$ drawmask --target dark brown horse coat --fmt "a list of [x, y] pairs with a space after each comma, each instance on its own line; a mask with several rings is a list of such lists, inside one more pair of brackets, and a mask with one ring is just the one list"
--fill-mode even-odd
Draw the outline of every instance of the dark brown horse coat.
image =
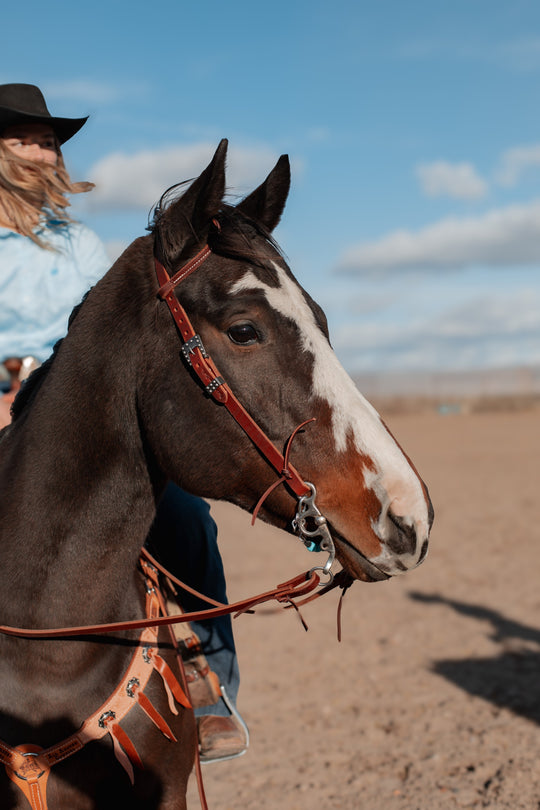
[[[226, 143], [222, 141], [211, 164], [180, 198], [157, 213], [152, 233], [135, 241], [85, 299], [52, 362], [28, 385], [14, 422], [0, 437], [0, 623], [36, 628], [99, 623], [142, 616], [143, 584], [135, 565], [154, 516], [156, 502], [168, 478], [197, 495], [228, 500], [250, 510], [276, 475], [228, 414], [205, 395], [180, 357], [180, 340], [166, 306], [157, 297], [154, 254], [173, 272], [207, 241], [213, 252], [203, 267], [176, 291], [221, 372], [245, 406], [279, 448], [299, 423], [315, 415], [317, 421], [295, 440], [292, 461], [302, 475], [317, 486], [320, 509], [329, 517], [339, 560], [354, 578], [384, 578], [416, 565], [424, 557], [432, 514], [427, 493], [417, 474], [369, 404], [359, 395], [330, 350], [323, 312], [297, 284], [269, 235], [281, 217], [289, 186], [288, 161], [282, 158], [264, 183], [236, 208], [223, 205]], [[112, 638], [36, 641], [0, 636], [0, 739], [10, 744], [31, 743], [46, 747], [71, 734], [113, 691], [128, 663], [136, 634], [123, 633]], [[48, 786], [49, 809], [179, 810], [185, 807], [186, 782], [192, 767], [196, 736], [191, 712], [170, 715], [160, 678], [152, 676], [146, 691], [181, 742], [169, 743], [136, 706], [123, 723], [144, 763], [133, 788], [106, 741], [91, 744], [53, 769]], [[295, 498], [281, 486], [263, 503], [261, 517], [286, 529], [295, 513]], [[0, 769], [0, 805], [3, 810], [24, 809], [26, 801]], [[164, 645], [163, 654], [173, 666], [171, 652]]]

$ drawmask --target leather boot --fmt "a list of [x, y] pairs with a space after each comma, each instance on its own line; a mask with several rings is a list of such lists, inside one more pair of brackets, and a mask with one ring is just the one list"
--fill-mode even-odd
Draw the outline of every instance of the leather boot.
[[245, 732], [232, 716], [205, 715], [198, 718], [198, 732], [201, 762], [209, 762], [214, 760], [231, 758], [243, 754], [247, 748], [247, 742]]

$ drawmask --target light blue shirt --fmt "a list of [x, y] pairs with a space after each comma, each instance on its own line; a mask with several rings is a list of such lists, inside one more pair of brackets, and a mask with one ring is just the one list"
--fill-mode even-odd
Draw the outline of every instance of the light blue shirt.
[[39, 230], [38, 234], [53, 250], [42, 249], [30, 239], [5, 228], [0, 228], [0, 363], [9, 356], [18, 357], [35, 356], [41, 363], [50, 355], [56, 341], [65, 335], [70, 313], [91, 286], [101, 278], [110, 266], [104, 247], [95, 233], [80, 223], [52, 223]]

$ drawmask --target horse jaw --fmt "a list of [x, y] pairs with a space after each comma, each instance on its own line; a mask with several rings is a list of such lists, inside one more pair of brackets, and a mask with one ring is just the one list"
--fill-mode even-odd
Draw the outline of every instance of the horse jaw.
[[[318, 506], [334, 528], [338, 555], [345, 568], [354, 576], [361, 579], [386, 578], [413, 568], [425, 559], [433, 511], [426, 488], [414, 468], [369, 402], [363, 397], [339, 362], [300, 288], [284, 269], [273, 262], [280, 283], [276, 286], [267, 285], [250, 270], [233, 285], [231, 293], [239, 293], [248, 289], [261, 289], [272, 308], [297, 326], [301, 350], [312, 357], [312, 388], [304, 398], [317, 419], [314, 427], [309, 427], [305, 450], [297, 460], [296, 449], [293, 462], [303, 476], [316, 485]], [[313, 466], [314, 448], [323, 462]]]

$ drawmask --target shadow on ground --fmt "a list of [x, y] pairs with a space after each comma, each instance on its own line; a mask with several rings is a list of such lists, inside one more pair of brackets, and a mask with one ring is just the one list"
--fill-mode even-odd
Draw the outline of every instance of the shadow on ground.
[[[423, 603], [445, 605], [472, 619], [491, 623], [493, 631], [491, 637], [495, 642], [500, 643], [502, 649], [499, 656], [488, 658], [470, 658], [437, 661], [433, 665], [433, 671], [449, 680], [465, 691], [488, 701], [499, 707], [508, 709], [535, 722], [540, 725], [540, 629], [506, 618], [502, 613], [477, 605], [428, 594], [412, 592], [409, 598]], [[531, 645], [538, 645], [539, 650], [531, 649]]]

